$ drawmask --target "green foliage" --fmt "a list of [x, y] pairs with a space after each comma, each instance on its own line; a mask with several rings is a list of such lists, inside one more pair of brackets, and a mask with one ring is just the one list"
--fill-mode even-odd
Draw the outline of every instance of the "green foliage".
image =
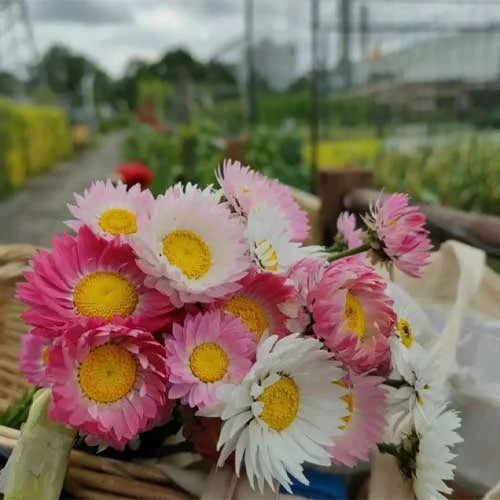
[[72, 137], [67, 118], [63, 110], [53, 107], [22, 105], [6, 100], [0, 100], [0, 196], [16, 188], [22, 187], [29, 175], [40, 173], [47, 170], [53, 165], [69, 155], [72, 149]]
[[21, 398], [16, 401], [10, 406], [7, 409], [4, 413], [0, 415], [0, 424], [12, 428], [19, 429], [23, 423], [27, 420], [30, 407], [32, 403], [34, 395], [37, 389], [33, 388], [25, 392]]
[[496, 214], [500, 214], [500, 185], [497, 181], [500, 177], [500, 139], [493, 136], [476, 133], [468, 136], [459, 142], [455, 142], [444, 146], [423, 147], [412, 153], [386, 151], [381, 154], [375, 164], [375, 173], [378, 186], [389, 192], [396, 191], [407, 191], [414, 197], [425, 201], [434, 202], [463, 209]]
[[123, 129], [127, 127], [131, 124], [131, 117], [129, 113], [125, 112], [116, 113], [106, 118], [102, 117], [99, 121], [99, 132], [106, 134], [114, 131]]
[[124, 142], [122, 154], [124, 161], [139, 161], [145, 164], [152, 169], [154, 176], [153, 183], [151, 189], [155, 195], [162, 193], [170, 185], [174, 184], [181, 179], [182, 171], [182, 152], [181, 145], [170, 132], [158, 132], [148, 125], [137, 123], [133, 125], [129, 135]]
[[[377, 106], [375, 102], [366, 98], [346, 95], [347, 96], [333, 96], [322, 100], [321, 105], [322, 123], [329, 126], [346, 126], [365, 125], [371, 122], [376, 118]], [[306, 92], [280, 94], [272, 93], [259, 96], [259, 117], [262, 122], [271, 125], [280, 125], [288, 119], [294, 119], [302, 123], [309, 119], [310, 109], [310, 95]]]
[[302, 156], [302, 138], [296, 128], [290, 127], [284, 127], [277, 129], [265, 125], [261, 125], [253, 130], [251, 134], [246, 155], [246, 162], [254, 168], [260, 170], [267, 176], [274, 177], [287, 184], [303, 189], [308, 189], [309, 185], [309, 173], [308, 169], [304, 164]]

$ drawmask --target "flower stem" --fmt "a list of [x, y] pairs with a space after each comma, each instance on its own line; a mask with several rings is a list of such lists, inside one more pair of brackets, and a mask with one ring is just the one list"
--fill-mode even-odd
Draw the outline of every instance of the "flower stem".
[[382, 383], [384, 384], [391, 387], [398, 389], [406, 385], [408, 385], [408, 383], [404, 380], [387, 379]]
[[365, 252], [371, 248], [371, 244], [367, 243], [360, 246], [340, 252], [335, 252], [329, 255], [328, 260], [330, 262]]
[[380, 453], [389, 454], [394, 456], [397, 458], [399, 458], [398, 448], [395, 444], [387, 443], [382, 442], [377, 444], [378, 449]]

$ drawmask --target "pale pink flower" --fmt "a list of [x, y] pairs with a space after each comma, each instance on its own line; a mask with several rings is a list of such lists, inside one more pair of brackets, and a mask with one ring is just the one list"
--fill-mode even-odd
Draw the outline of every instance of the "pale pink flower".
[[114, 185], [109, 181], [95, 181], [82, 195], [75, 194], [76, 205], [68, 204], [69, 210], [76, 219], [65, 223], [77, 232], [82, 226], [87, 225], [97, 235], [108, 240], [118, 237], [124, 242], [128, 242], [137, 232], [139, 228], [148, 221], [153, 202], [153, 196], [149, 190], [142, 191], [140, 185], [136, 184], [128, 190], [126, 185], [121, 183]]
[[38, 328], [34, 328], [24, 335], [21, 340], [20, 361], [20, 368], [22, 373], [28, 381], [37, 386], [46, 387], [50, 385], [49, 379], [47, 375], [47, 366], [48, 358], [51, 348], [55, 343], [59, 342], [59, 338], [52, 335], [51, 332]]
[[293, 287], [287, 283], [286, 277], [270, 272], [252, 270], [241, 282], [242, 288], [232, 296], [216, 304], [215, 307], [221, 309], [226, 313], [238, 318], [254, 338], [258, 341], [269, 334], [276, 334], [281, 337], [291, 333], [287, 326], [287, 321], [297, 316], [299, 307], [298, 298]]
[[327, 448], [331, 455], [333, 463], [342, 464], [352, 468], [358, 460], [368, 461], [371, 453], [376, 447], [377, 443], [382, 441], [386, 424], [386, 406], [385, 401], [386, 393], [382, 384], [384, 379], [380, 377], [356, 374], [351, 372], [342, 383], [346, 388], [348, 393], [342, 397], [346, 404], [346, 412], [343, 418], [344, 422], [340, 427], [341, 435], [336, 438], [334, 446]]
[[251, 360], [255, 353], [255, 341], [238, 319], [219, 310], [186, 318], [183, 325], [174, 324], [172, 334], [166, 339], [167, 363], [170, 372], [169, 379], [171, 386], [169, 393], [171, 399], [181, 398], [184, 404], [200, 408], [216, 403], [216, 388], [224, 384], [231, 383], [237, 383], [245, 376], [252, 364]]
[[52, 348], [49, 357], [48, 370], [52, 385], [52, 402], [48, 411], [49, 418], [74, 428], [114, 447], [121, 448], [158, 419], [159, 412], [164, 417], [163, 407], [172, 405], [167, 402], [167, 370], [165, 362], [165, 349], [151, 334], [141, 330], [110, 324], [88, 330], [78, 327], [67, 330], [61, 342]]
[[288, 229], [294, 242], [302, 242], [307, 239], [309, 232], [309, 223], [307, 215], [294, 199], [290, 188], [276, 180], [268, 178], [237, 161], [225, 160], [222, 167], [217, 173], [217, 180], [222, 189], [227, 200], [236, 212], [246, 217], [258, 203], [265, 203], [279, 211], [289, 224]]
[[159, 291], [168, 297], [176, 307], [181, 307], [186, 303], [209, 303], [229, 295], [240, 288], [239, 282], [246, 274], [251, 262], [247, 252], [244, 229], [241, 218], [230, 212], [227, 203], [220, 203], [210, 186], [202, 190], [196, 186], [187, 185], [183, 191], [178, 185], [168, 190], [165, 194], [154, 201], [150, 222], [141, 228], [131, 243], [138, 257], [137, 263], [147, 276], [145, 281], [146, 285]]
[[372, 246], [373, 260], [390, 261], [403, 272], [413, 277], [421, 277], [424, 267], [429, 263], [431, 244], [428, 231], [425, 227], [426, 217], [417, 206], [409, 206], [409, 198], [407, 194], [392, 194], [382, 204], [379, 199], [371, 210], [371, 214], [366, 219]]
[[336, 241], [342, 244], [347, 249], [355, 248], [362, 245], [362, 230], [357, 227], [355, 215], [347, 212], [342, 212], [337, 219], [337, 231]]
[[29, 324], [46, 328], [59, 328], [71, 323], [91, 320], [116, 321], [154, 331], [170, 323], [170, 317], [173, 307], [166, 297], [144, 285], [145, 275], [137, 266], [134, 253], [128, 245], [121, 245], [118, 239], [108, 241], [95, 236], [87, 226], [83, 226], [75, 237], [64, 234], [54, 239], [52, 251], [39, 250], [33, 260], [32, 271], [25, 273], [26, 282], [18, 284], [17, 297], [29, 306], [23, 317]]
[[382, 278], [367, 265], [340, 260], [330, 265], [313, 293], [313, 330], [335, 354], [338, 359], [358, 373], [377, 370], [386, 371], [390, 368], [390, 353], [389, 338], [392, 332], [396, 316], [392, 308], [393, 300], [385, 293], [386, 284]]

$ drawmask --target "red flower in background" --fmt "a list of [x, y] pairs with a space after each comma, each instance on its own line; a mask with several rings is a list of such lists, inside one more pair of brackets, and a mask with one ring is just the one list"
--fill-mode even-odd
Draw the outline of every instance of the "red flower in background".
[[153, 173], [149, 167], [144, 164], [140, 162], [129, 162], [121, 165], [117, 168], [117, 172], [123, 182], [129, 187], [139, 183], [143, 189], [149, 187], [153, 179]]

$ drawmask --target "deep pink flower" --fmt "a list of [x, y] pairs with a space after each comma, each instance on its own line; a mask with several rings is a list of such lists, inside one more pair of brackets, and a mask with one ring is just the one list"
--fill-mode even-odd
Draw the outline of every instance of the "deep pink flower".
[[425, 228], [426, 217], [417, 206], [409, 206], [409, 198], [407, 194], [395, 194], [388, 197], [382, 204], [379, 200], [371, 210], [371, 214], [366, 220], [370, 233], [372, 247], [375, 260], [390, 261], [403, 272], [413, 277], [421, 277], [424, 268], [428, 263], [432, 246], [429, 237], [429, 232]]
[[307, 239], [309, 232], [309, 223], [307, 215], [294, 199], [290, 188], [276, 180], [268, 178], [237, 161], [225, 160], [222, 167], [217, 174], [217, 180], [224, 192], [226, 198], [236, 212], [244, 216], [248, 215], [254, 206], [259, 203], [265, 203], [279, 211], [288, 222], [293, 242], [302, 242]]
[[238, 319], [221, 311], [213, 311], [186, 318], [183, 325], [174, 324], [172, 334], [166, 340], [167, 364], [170, 372], [169, 379], [171, 386], [169, 393], [171, 399], [182, 398], [182, 402], [192, 407], [201, 408], [216, 402], [216, 390], [220, 385], [230, 383], [237, 383], [246, 375], [252, 364], [251, 360], [256, 350], [255, 341]]
[[291, 331], [298, 332], [304, 331], [311, 323], [314, 298], [314, 291], [321, 280], [329, 264], [325, 260], [311, 258], [307, 258], [299, 261], [290, 268], [286, 276], [288, 280], [294, 287], [298, 296], [299, 306], [296, 318], [288, 320], [288, 326]]
[[217, 303], [214, 307], [222, 309], [226, 313], [238, 318], [257, 341], [269, 334], [275, 334], [281, 337], [292, 332], [287, 327], [287, 320], [297, 317], [299, 307], [298, 298], [294, 288], [287, 283], [286, 277], [270, 272], [258, 272], [251, 270], [247, 276], [240, 282], [243, 287], [227, 299]]
[[50, 418], [74, 428], [112, 446], [121, 448], [158, 419], [159, 414], [165, 418], [163, 407], [173, 408], [167, 400], [167, 372], [164, 347], [148, 332], [123, 326], [109, 324], [86, 330], [79, 326], [71, 328], [62, 336], [62, 341], [50, 350], [48, 365], [48, 371], [52, 384], [52, 401], [48, 413]]
[[393, 300], [385, 293], [386, 284], [382, 278], [367, 265], [340, 260], [330, 265], [313, 293], [313, 330], [335, 354], [338, 359], [358, 373], [387, 369], [387, 361], [390, 357], [389, 338], [392, 332], [396, 316], [392, 308]]
[[129, 246], [120, 244], [118, 239], [107, 241], [95, 236], [88, 227], [83, 226], [75, 237], [64, 234], [54, 239], [52, 251], [39, 250], [32, 263], [33, 270], [25, 274], [26, 281], [18, 286], [17, 297], [30, 307], [22, 316], [29, 324], [45, 328], [59, 328], [71, 323], [98, 319], [104, 322], [115, 320], [131, 326], [136, 326], [153, 331], [161, 328], [170, 323], [170, 315], [173, 307], [167, 298], [159, 292], [144, 286], [145, 275], [136, 265], [134, 253]]

